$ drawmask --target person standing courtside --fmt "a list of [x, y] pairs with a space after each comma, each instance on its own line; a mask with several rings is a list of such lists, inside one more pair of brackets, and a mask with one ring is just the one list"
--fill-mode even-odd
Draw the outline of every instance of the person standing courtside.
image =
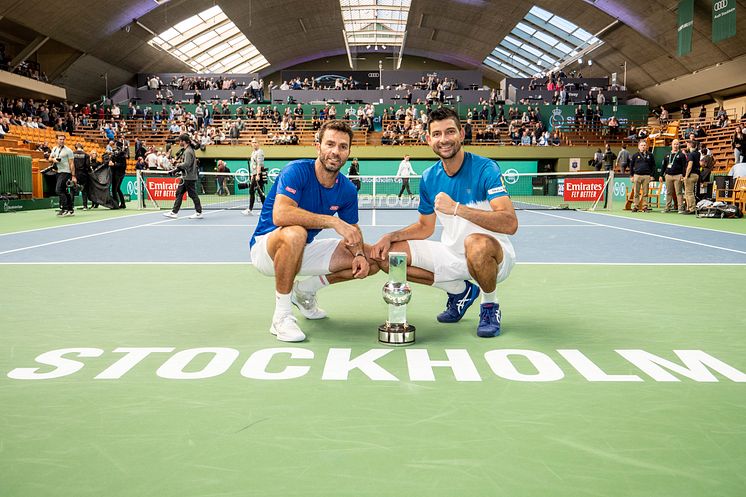
[[405, 155], [398, 168], [397, 175], [396, 175], [398, 179], [401, 179], [402, 185], [398, 195], [400, 199], [405, 189], [411, 198], [412, 194], [409, 184], [410, 177], [415, 174], [415, 172], [411, 165], [409, 155]]
[[649, 183], [655, 174], [656, 168], [654, 157], [648, 150], [648, 146], [646, 140], [640, 140], [638, 146], [639, 151], [632, 155], [630, 162], [630, 173], [632, 177], [634, 192], [632, 211], [635, 212], [640, 211], [645, 212], [649, 212], [647, 201], [649, 193]]
[[[429, 114], [427, 141], [440, 160], [423, 172], [420, 184], [419, 220], [403, 229], [384, 235], [371, 249], [371, 258], [378, 261], [381, 268], [388, 272], [388, 251], [406, 252], [407, 256], [407, 275], [410, 280], [422, 284], [432, 285], [448, 293], [446, 309], [436, 317], [439, 322], [450, 323], [459, 322], [482, 291], [482, 300], [477, 335], [481, 337], [492, 337], [500, 335], [502, 314], [496, 296], [496, 286], [508, 277], [515, 263], [515, 252], [508, 235], [514, 234], [519, 227], [513, 205], [504, 185], [500, 168], [493, 160], [465, 152], [462, 147], [465, 135], [457, 114], [451, 108], [440, 108]], [[441, 241], [426, 240], [435, 232], [436, 218], [443, 226]]]
[[57, 146], [50, 152], [49, 159], [56, 168], [57, 172], [55, 189], [55, 193], [59, 196], [59, 201], [60, 209], [57, 213], [58, 216], [74, 216], [73, 198], [68, 189], [68, 181], [78, 182], [75, 175], [74, 155], [71, 149], [65, 146], [65, 135], [58, 135], [57, 140]]
[[259, 146], [256, 139], [252, 139], [251, 143], [253, 150], [249, 162], [249, 173], [250, 177], [249, 194], [249, 207], [242, 212], [245, 216], [253, 215], [253, 208], [255, 201], [255, 195], [259, 196], [260, 202], [264, 203], [266, 198], [264, 192], [264, 179], [263, 175], [264, 169], [264, 152]]
[[360, 168], [359, 163], [357, 158], [354, 158], [351, 163], [350, 167], [348, 171], [348, 176], [351, 181], [355, 186], [357, 191], [359, 192], [361, 185], [361, 181], [359, 176], [360, 174]]
[[672, 212], [674, 209], [674, 195], [678, 203], [678, 213], [684, 213], [684, 193], [682, 177], [684, 171], [687, 165], [687, 157], [685, 153], [680, 150], [680, 143], [678, 139], [673, 139], [671, 153], [666, 156], [662, 165], [661, 177], [659, 179], [662, 183], [665, 179], [666, 191], [666, 206], [663, 212]]
[[684, 183], [684, 197], [686, 205], [686, 212], [683, 214], [695, 214], [696, 207], [695, 194], [695, 189], [698, 183], [700, 171], [700, 162], [701, 156], [698, 150], [698, 142], [695, 140], [689, 140], [687, 143], [688, 145], [687, 164], [683, 179]]
[[83, 210], [88, 210], [88, 201], [90, 197], [90, 178], [91, 168], [89, 155], [84, 151], [82, 143], [77, 143], [74, 155], [75, 173], [78, 186], [81, 192], [83, 206], [82, 207]]
[[[270, 331], [279, 341], [294, 342], [304, 341], [305, 336], [292, 313], [292, 304], [308, 319], [323, 319], [327, 313], [318, 307], [316, 292], [329, 284], [364, 278], [377, 272], [378, 266], [366, 258], [366, 252], [371, 248], [363, 244], [362, 234], [358, 226], [358, 206], [356, 189], [349, 179], [339, 172], [349, 156], [353, 133], [349, 125], [342, 121], [328, 121], [321, 127], [316, 147], [318, 155], [316, 159], [303, 159], [290, 162], [280, 173], [270, 190], [250, 242], [251, 257], [254, 267], [261, 273], [275, 278], [276, 302]], [[330, 228], [337, 232], [343, 239], [326, 238], [315, 239], [320, 231]], [[294, 282], [296, 275], [309, 276], [306, 280]]]
[[176, 195], [172, 210], [163, 216], [174, 219], [178, 218], [178, 213], [181, 207], [183, 197], [186, 192], [189, 197], [193, 201], [196, 213], [188, 217], [191, 219], [202, 219], [202, 208], [200, 200], [196, 190], [196, 184], [199, 179], [197, 161], [189, 134], [181, 134], [179, 140], [182, 150], [181, 162], [177, 164], [175, 169], [171, 170], [170, 173], [181, 173], [183, 176], [175, 194]]
[[108, 164], [111, 168], [112, 175], [111, 184], [111, 189], [112, 197], [120, 209], [126, 208], [125, 199], [121, 188], [126, 172], [126, 164], [127, 156], [121, 141], [117, 141], [114, 148], [110, 154]]

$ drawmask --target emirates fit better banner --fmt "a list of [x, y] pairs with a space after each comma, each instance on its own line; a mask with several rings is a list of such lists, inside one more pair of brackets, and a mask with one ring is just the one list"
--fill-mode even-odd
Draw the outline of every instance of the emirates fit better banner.
[[693, 27], [693, 11], [694, 0], [680, 0], [678, 10], [678, 48], [677, 52], [678, 56], [684, 56], [691, 52]]
[[716, 43], [736, 35], [736, 0], [713, 0], [712, 17], [712, 41]]

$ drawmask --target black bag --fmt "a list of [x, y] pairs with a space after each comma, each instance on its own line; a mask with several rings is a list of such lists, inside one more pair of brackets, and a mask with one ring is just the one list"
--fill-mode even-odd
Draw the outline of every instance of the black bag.
[[731, 204], [723, 204], [719, 205], [710, 205], [697, 208], [696, 212], [696, 216], [702, 218], [742, 218], [743, 214], [738, 206]]

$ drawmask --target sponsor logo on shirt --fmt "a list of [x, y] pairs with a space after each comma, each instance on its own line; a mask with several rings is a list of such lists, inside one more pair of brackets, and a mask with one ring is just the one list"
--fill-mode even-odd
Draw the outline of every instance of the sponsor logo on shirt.
[[333, 206], [330, 206], [330, 210], [333, 211], [337, 211], [339, 210], [339, 206], [335, 205], [331, 205]]
[[293, 194], [296, 194], [297, 192], [297, 190], [290, 187], [291, 186], [287, 186], [286, 185], [285, 190]]
[[488, 190], [488, 194], [504, 193], [506, 190], [504, 186], [500, 186]]

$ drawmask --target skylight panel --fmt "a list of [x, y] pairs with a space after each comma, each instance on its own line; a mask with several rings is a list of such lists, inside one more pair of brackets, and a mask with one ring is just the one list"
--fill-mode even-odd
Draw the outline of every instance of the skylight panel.
[[589, 47], [603, 43], [584, 29], [571, 22], [535, 5], [500, 43], [484, 62], [488, 66], [498, 70], [502, 67], [510, 67], [512, 72], [506, 71], [505, 74], [511, 75], [517, 72], [538, 74], [543, 72], [543, 67], [560, 67], [565, 61], [584, 53]]
[[366, 46], [370, 45], [399, 47], [403, 46], [411, 0], [340, 0], [340, 7], [343, 20], [346, 39], [348, 46]]
[[[230, 69], [238, 73], [246, 73], [255, 72], [269, 66], [269, 62], [265, 59], [238, 28], [223, 12], [220, 7], [216, 5], [196, 15], [182, 21], [151, 39], [148, 43], [163, 50], [192, 67], [197, 72], [219, 72]], [[254, 56], [248, 61], [241, 61], [244, 56], [240, 51], [246, 47], [252, 47]]]

